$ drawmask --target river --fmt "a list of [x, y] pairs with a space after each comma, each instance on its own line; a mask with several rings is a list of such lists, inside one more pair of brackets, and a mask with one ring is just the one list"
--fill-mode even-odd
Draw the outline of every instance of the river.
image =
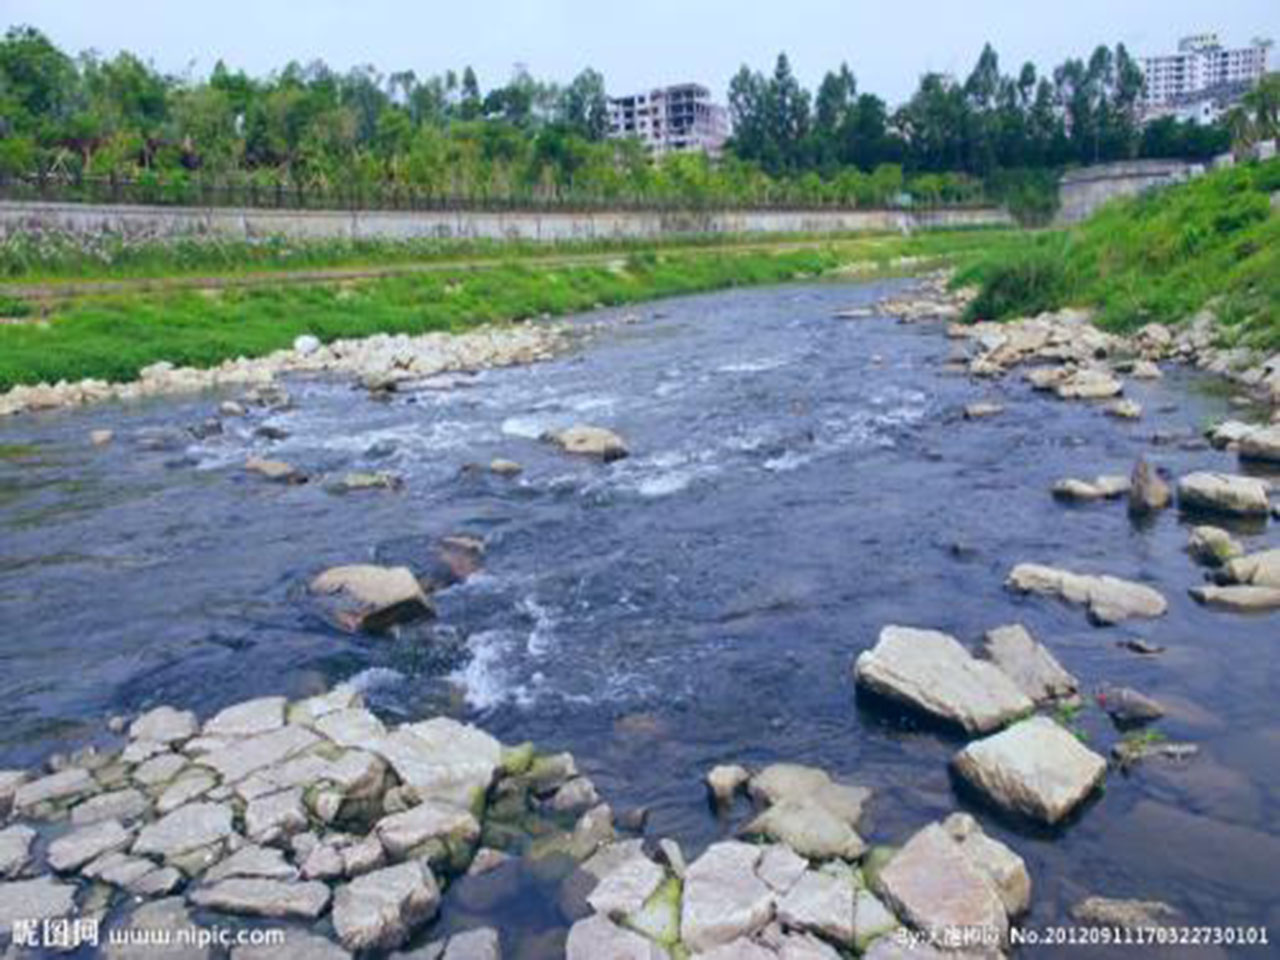
[[[1140, 452], [1175, 475], [1201, 468], [1235, 471], [1234, 456], [1153, 434], [1192, 438], [1230, 407], [1214, 380], [1172, 367], [1161, 382], [1128, 384], [1148, 414], [1131, 424], [1034, 392], [1016, 375], [988, 385], [943, 370], [952, 346], [939, 325], [833, 319], [833, 313], [902, 289], [903, 280], [858, 285], [823, 283], [698, 296], [573, 318], [581, 326], [600, 324], [572, 353], [549, 363], [445, 379], [377, 403], [345, 381], [290, 380], [294, 409], [227, 423], [227, 433], [174, 451], [141, 450], [138, 431], [202, 422], [222, 398], [208, 395], [15, 418], [0, 423], [0, 767], [26, 765], [99, 734], [104, 717], [165, 702], [207, 713], [265, 692], [301, 695], [354, 676], [379, 712], [393, 719], [447, 711], [479, 723], [503, 740], [572, 751], [614, 807], [647, 806], [650, 834], [677, 836], [690, 852], [738, 825], [709, 809], [700, 779], [715, 762], [805, 761], [876, 790], [866, 834], [874, 842], [899, 842], [928, 820], [962, 807], [1027, 859], [1035, 884], [1030, 926], [1054, 923], [1085, 893], [1168, 900], [1197, 924], [1280, 924], [1280, 666], [1277, 620], [1200, 609], [1185, 592], [1203, 576], [1184, 552], [1188, 526], [1173, 511], [1135, 528], [1117, 502], [1064, 507], [1048, 494], [1055, 479], [1127, 471]], [[1170, 708], [1159, 730], [1202, 747], [1195, 761], [1110, 772], [1106, 792], [1063, 829], [1031, 833], [954, 791], [946, 766], [959, 741], [858, 705], [850, 665], [889, 622], [942, 629], [971, 644], [992, 626], [1024, 622], [1090, 690], [1105, 681], [1137, 686]], [[482, 572], [439, 595], [439, 620], [391, 639], [355, 639], [328, 628], [304, 597], [308, 577], [330, 565], [368, 561], [424, 567], [439, 536], [475, 533], [488, 543]], [[1165, 618], [1097, 630], [1076, 607], [1008, 593], [1002, 581], [1023, 560], [1150, 582], [1171, 602]], [[392, 469], [405, 478], [403, 491], [334, 495], [321, 484], [269, 485], [239, 469], [251, 451], [290, 461], [315, 475], [357, 469]], [[574, 421], [606, 425], [626, 437], [633, 456], [609, 465], [568, 459], [536, 437]], [[1075, 721], [1099, 752], [1119, 736], [1094, 706]], [[464, 468], [498, 456], [524, 464], [517, 479]], [[969, 422], [962, 406], [985, 398], [1006, 405], [1001, 416]], [[1168, 648], [1162, 656], [1137, 656], [1116, 642], [1138, 636]], [[1274, 532], [1244, 529], [1249, 546], [1276, 545]], [[277, 443], [253, 435], [264, 422], [289, 432]], [[546, 923], [546, 911], [528, 903], [522, 923]], [[93, 429], [115, 430], [111, 446], [89, 444]]]

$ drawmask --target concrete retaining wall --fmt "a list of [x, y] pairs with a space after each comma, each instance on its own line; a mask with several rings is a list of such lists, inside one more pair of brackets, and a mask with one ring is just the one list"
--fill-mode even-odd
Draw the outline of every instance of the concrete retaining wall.
[[221, 236], [239, 239], [270, 236], [302, 238], [462, 238], [514, 239], [546, 241], [605, 238], [642, 238], [681, 234], [734, 233], [859, 232], [1004, 224], [1011, 222], [1006, 212], [997, 208], [949, 209], [909, 212], [894, 210], [822, 210], [679, 212], [516, 212], [286, 211], [252, 208], [209, 208], [25, 202], [0, 202], [0, 237], [24, 230], [52, 229], [90, 235], [110, 232], [134, 237]]
[[1175, 160], [1141, 160], [1091, 166], [1069, 171], [1062, 177], [1059, 188], [1061, 204], [1057, 217], [1058, 223], [1074, 223], [1085, 219], [1108, 201], [1121, 197], [1132, 196], [1151, 189], [1182, 181], [1204, 171], [1201, 166]]

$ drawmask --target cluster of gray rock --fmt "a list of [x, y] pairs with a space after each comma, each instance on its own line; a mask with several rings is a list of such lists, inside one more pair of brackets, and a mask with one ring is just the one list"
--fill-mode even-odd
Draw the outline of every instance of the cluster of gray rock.
[[257, 358], [238, 358], [207, 369], [180, 367], [162, 361], [142, 369], [137, 380], [121, 384], [89, 379], [77, 382], [20, 386], [0, 395], [0, 417], [30, 411], [80, 406], [105, 400], [131, 400], [153, 396], [189, 393], [230, 386], [262, 386], [272, 384], [279, 375], [290, 373], [332, 373], [356, 377], [371, 389], [394, 389], [396, 384], [454, 371], [468, 371], [548, 360], [564, 349], [568, 341], [568, 328], [565, 324], [541, 323], [515, 326], [488, 327], [465, 333], [434, 333], [418, 336], [381, 334], [366, 338], [337, 340], [325, 345], [309, 334], [297, 338], [292, 348]]
[[[408, 943], [439, 910], [442, 887], [461, 877], [493, 868], [528, 844], [535, 821], [543, 856], [553, 850], [584, 860], [614, 838], [613, 813], [567, 755], [538, 756], [529, 744], [509, 749], [477, 728], [442, 717], [391, 728], [364, 707], [357, 691], [341, 685], [329, 693], [292, 703], [275, 696], [232, 705], [202, 723], [191, 713], [162, 705], [134, 719], [119, 750], [86, 749], [52, 761], [47, 771], [0, 771], [0, 942], [9, 937], [16, 922], [92, 916], [111, 927], [179, 930], [197, 922], [192, 912], [289, 921], [287, 949], [259, 954], [239, 947], [232, 956], [342, 957], [365, 951], [388, 953]], [[497, 932], [480, 929], [423, 947], [411, 956], [478, 960], [500, 956]], [[148, 948], [121, 941], [106, 948], [111, 957], [145, 957]], [[213, 956], [208, 950], [192, 948], [189, 957]]]

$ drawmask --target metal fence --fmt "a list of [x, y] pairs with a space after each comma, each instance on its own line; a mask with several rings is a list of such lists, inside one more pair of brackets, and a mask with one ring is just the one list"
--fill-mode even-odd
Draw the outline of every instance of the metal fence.
[[719, 198], [630, 196], [620, 197], [589, 197], [570, 191], [559, 193], [516, 192], [503, 195], [440, 193], [392, 183], [338, 187], [310, 185], [297, 182], [215, 181], [201, 179], [33, 176], [0, 176], [0, 201], [34, 202], [302, 210], [324, 210], [520, 212], [570, 212], [615, 211], [650, 212], [721, 211], [884, 210], [980, 209], [990, 205], [986, 200], [928, 201], [899, 197], [887, 202], [863, 205], [843, 201], [796, 200], [783, 197], [748, 201]]

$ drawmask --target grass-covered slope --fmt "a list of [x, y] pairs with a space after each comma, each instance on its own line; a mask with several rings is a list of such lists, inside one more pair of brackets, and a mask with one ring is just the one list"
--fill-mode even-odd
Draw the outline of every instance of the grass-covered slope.
[[1123, 332], [1153, 321], [1176, 324], [1212, 301], [1227, 343], [1269, 350], [1280, 348], [1280, 213], [1271, 207], [1271, 193], [1280, 190], [1280, 158], [1211, 173], [1187, 183], [1107, 205], [1087, 221], [1071, 228], [1030, 237], [1022, 249], [1011, 256], [1006, 248], [967, 269], [960, 280], [981, 283], [981, 293], [970, 309], [972, 319], [1001, 319], [1069, 305], [1097, 307], [1101, 326]]

